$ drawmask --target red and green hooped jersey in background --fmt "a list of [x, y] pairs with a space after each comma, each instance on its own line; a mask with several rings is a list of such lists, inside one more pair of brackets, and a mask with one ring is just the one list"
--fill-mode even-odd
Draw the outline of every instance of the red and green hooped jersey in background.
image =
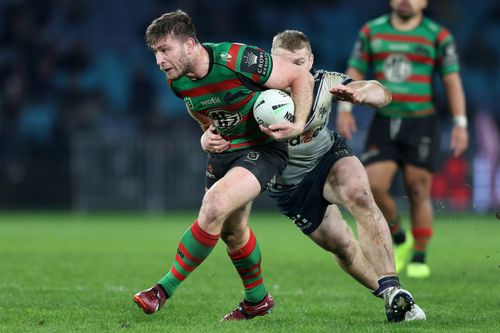
[[272, 59], [270, 54], [257, 47], [236, 43], [204, 43], [203, 45], [208, 52], [210, 59], [209, 73], [203, 78], [196, 80], [192, 80], [185, 76], [178, 79], [169, 81], [172, 89], [178, 97], [183, 98], [188, 108], [195, 113], [199, 113], [212, 119], [214, 124], [218, 131], [223, 137], [231, 142], [230, 147], [227, 151], [233, 151], [267, 143], [274, 140], [261, 131], [253, 116], [253, 105], [260, 92], [264, 89], [263, 85], [268, 79], [272, 70]]
[[432, 100], [432, 79], [436, 70], [441, 76], [459, 71], [458, 57], [453, 38], [449, 31], [428, 18], [424, 17], [420, 25], [414, 29], [409, 31], [396, 30], [391, 24], [389, 15], [384, 15], [365, 24], [359, 33], [358, 38], [348, 64], [365, 74], [371, 64], [376, 79], [386, 86], [392, 93], [392, 102], [385, 107], [378, 110], [381, 115], [392, 117], [417, 117], [430, 115], [435, 112]]

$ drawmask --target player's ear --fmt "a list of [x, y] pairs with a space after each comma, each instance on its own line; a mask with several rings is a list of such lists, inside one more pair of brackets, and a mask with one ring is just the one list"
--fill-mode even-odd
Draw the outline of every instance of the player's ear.
[[191, 54], [193, 50], [196, 43], [194, 39], [192, 38], [188, 38], [184, 44], [185, 49], [187, 54]]
[[309, 68], [312, 68], [312, 66], [314, 62], [314, 55], [315, 54], [311, 53], [309, 59]]

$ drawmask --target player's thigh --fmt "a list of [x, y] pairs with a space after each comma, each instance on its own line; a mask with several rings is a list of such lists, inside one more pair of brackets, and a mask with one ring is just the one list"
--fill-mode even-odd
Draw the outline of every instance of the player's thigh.
[[235, 167], [231, 169], [208, 190], [205, 194], [200, 215], [204, 213], [208, 215], [216, 215], [211, 218], [219, 218], [223, 217], [225, 219], [238, 209], [246, 205], [258, 196], [261, 191], [261, 186], [258, 180], [254, 174], [245, 168], [241, 167]]
[[430, 171], [424, 168], [416, 166], [409, 164], [403, 165], [403, 177], [405, 185], [407, 192], [411, 199], [428, 198], [431, 192], [432, 179], [433, 175]]
[[389, 188], [398, 169], [398, 165], [395, 161], [389, 160], [384, 161], [380, 161], [368, 164], [365, 168], [367, 173], [370, 186], [373, 192], [386, 192]]
[[350, 228], [343, 218], [339, 209], [335, 204], [333, 204], [328, 206], [327, 210], [319, 227], [307, 236], [319, 246], [328, 251], [333, 252], [340, 248], [344, 248], [354, 240], [354, 236]]
[[324, 185], [323, 193], [325, 198], [330, 202], [344, 203], [354, 196], [358, 193], [365, 193], [370, 191], [367, 174], [363, 166], [357, 157], [353, 156], [349, 156], [340, 159], [332, 166]]

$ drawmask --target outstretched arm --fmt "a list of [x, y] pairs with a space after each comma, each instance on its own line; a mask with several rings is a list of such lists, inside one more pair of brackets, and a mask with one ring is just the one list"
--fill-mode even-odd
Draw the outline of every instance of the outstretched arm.
[[361, 104], [375, 108], [379, 108], [389, 104], [392, 98], [390, 92], [381, 84], [375, 80], [368, 81], [355, 81], [351, 82], [346, 85], [339, 84], [331, 88], [330, 92], [338, 98], [339, 100], [356, 104]]

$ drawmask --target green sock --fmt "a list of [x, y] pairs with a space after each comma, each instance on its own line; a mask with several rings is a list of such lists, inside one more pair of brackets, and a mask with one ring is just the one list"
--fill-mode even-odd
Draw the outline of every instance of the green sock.
[[182, 236], [177, 249], [177, 253], [175, 257], [174, 262], [170, 270], [159, 282], [165, 289], [169, 297], [172, 296], [176, 289], [189, 274], [198, 267], [211, 252], [215, 246], [220, 236], [221, 235], [211, 235], [201, 229], [197, 220], [193, 224]]
[[261, 267], [260, 265], [262, 258], [259, 245], [253, 232], [250, 229], [250, 237], [248, 242], [241, 249], [231, 253], [228, 253], [233, 263], [239, 274], [245, 289], [245, 300], [249, 303], [258, 303], [266, 296], [267, 290], [263, 282]]

